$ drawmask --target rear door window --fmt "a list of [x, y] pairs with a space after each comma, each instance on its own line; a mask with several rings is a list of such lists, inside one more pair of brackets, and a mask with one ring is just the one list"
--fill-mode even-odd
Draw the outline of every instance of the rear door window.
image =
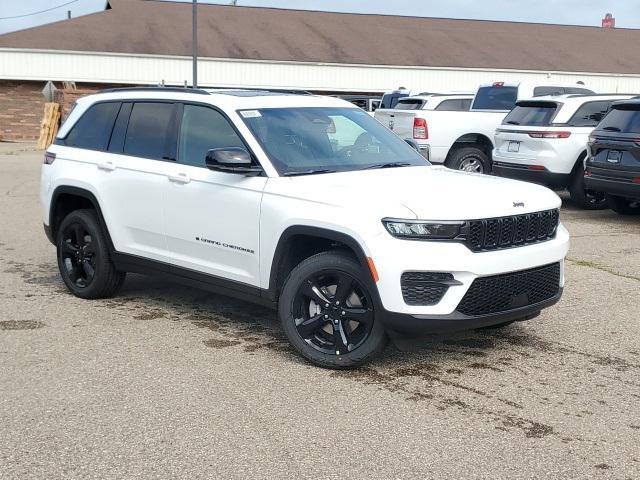
[[626, 133], [640, 133], [640, 105], [636, 105], [638, 109], [622, 108], [617, 108], [615, 107], [609, 112], [598, 126], [598, 130]]
[[157, 159], [164, 159], [167, 153], [166, 146], [170, 144], [169, 129], [172, 119], [175, 105], [171, 103], [149, 102], [138, 102], [133, 105], [127, 128], [124, 145], [124, 153], [128, 155]]
[[479, 88], [473, 104], [473, 109], [478, 110], [512, 110], [517, 100], [517, 87], [499, 86], [488, 86]]
[[543, 86], [539, 87], [535, 87], [533, 91], [533, 97], [546, 96], [554, 96], [561, 95], [566, 93], [564, 87], [552, 86]]
[[120, 102], [106, 102], [92, 105], [81, 117], [72, 128], [65, 138], [65, 145], [80, 148], [84, 148], [94, 150], [105, 150], [110, 138], [116, 116], [120, 108]]
[[519, 103], [504, 119], [503, 124], [508, 125], [546, 126], [551, 124], [559, 104], [548, 102], [527, 102], [525, 103]]
[[437, 111], [468, 111], [470, 107], [471, 103], [471, 99], [448, 99], [450, 100], [445, 100], [440, 103], [435, 109]]
[[610, 101], [597, 101], [593, 102], [588, 102], [582, 105], [571, 118], [568, 122], [568, 126], [581, 127], [595, 127], [604, 117], [607, 113], [612, 102]]

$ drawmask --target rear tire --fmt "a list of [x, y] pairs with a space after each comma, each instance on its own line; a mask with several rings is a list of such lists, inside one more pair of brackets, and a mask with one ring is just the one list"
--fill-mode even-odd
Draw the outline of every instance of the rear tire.
[[624, 215], [640, 215], [640, 201], [618, 196], [610, 195], [607, 194], [607, 199], [609, 207], [614, 211], [619, 214]]
[[584, 183], [584, 171], [579, 165], [571, 175], [571, 179], [569, 181], [569, 195], [571, 195], [571, 200], [578, 206], [586, 210], [601, 210], [607, 208], [607, 197], [604, 193], [586, 189]]
[[490, 173], [491, 169], [490, 160], [484, 152], [478, 148], [474, 147], [463, 147], [465, 148], [460, 148], [451, 153], [450, 157], [446, 160], [445, 165], [449, 168], [456, 170], [486, 174]]
[[61, 276], [68, 289], [76, 296], [86, 299], [108, 298], [114, 295], [121, 286], [127, 273], [117, 271], [111, 260], [107, 246], [107, 238], [101, 227], [95, 211], [88, 209], [73, 211], [64, 218], [58, 229], [56, 241], [58, 264]]
[[293, 269], [283, 286], [279, 301], [278, 313], [284, 331], [290, 343], [304, 357], [312, 363], [323, 368], [346, 369], [361, 365], [380, 354], [386, 345], [387, 337], [383, 325], [376, 315], [369, 272], [361, 267], [349, 254], [329, 250], [306, 259]]

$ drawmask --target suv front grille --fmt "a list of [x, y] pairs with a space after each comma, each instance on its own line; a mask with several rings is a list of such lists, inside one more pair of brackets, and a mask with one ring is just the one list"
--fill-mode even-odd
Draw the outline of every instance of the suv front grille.
[[470, 250], [477, 252], [509, 248], [546, 241], [551, 239], [555, 236], [559, 221], [559, 213], [557, 209], [521, 215], [468, 221], [465, 243]]
[[560, 262], [549, 265], [522, 271], [479, 278], [475, 279], [460, 303], [457, 310], [465, 315], [476, 316], [503, 312], [538, 303], [552, 298], [559, 293], [560, 277]]
[[401, 277], [401, 288], [404, 301], [407, 305], [418, 306], [425, 306], [434, 305], [440, 302], [453, 280], [453, 275], [448, 273], [428, 272], [404, 272]]

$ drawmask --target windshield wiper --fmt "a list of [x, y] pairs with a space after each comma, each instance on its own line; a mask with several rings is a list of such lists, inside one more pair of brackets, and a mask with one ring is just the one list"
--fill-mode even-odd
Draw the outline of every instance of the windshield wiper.
[[389, 163], [384, 163], [371, 165], [364, 168], [363, 169], [363, 170], [370, 169], [376, 169], [389, 168], [400, 167], [411, 166], [412, 164], [408, 162], [387, 162]]
[[505, 123], [513, 125], [520, 125], [520, 122], [515, 121], [511, 120], [507, 121]]
[[621, 132], [621, 129], [617, 127], [613, 126], [607, 126], [603, 128], [603, 130], [615, 132]]
[[335, 173], [335, 170], [327, 169], [311, 169], [313, 170], [299, 171], [291, 171], [283, 173], [283, 176], [297, 176], [310, 175], [328, 173]]

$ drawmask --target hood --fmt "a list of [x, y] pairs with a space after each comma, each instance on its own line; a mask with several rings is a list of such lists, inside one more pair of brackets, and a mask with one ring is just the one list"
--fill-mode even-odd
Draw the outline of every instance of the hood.
[[395, 212], [412, 212], [415, 219], [428, 220], [465, 220], [506, 216], [559, 208], [561, 204], [559, 197], [550, 189], [529, 183], [486, 175], [457, 171], [438, 166], [417, 166], [396, 168], [333, 173], [277, 179], [278, 193], [304, 200], [359, 210], [369, 210], [376, 216], [393, 216]]

